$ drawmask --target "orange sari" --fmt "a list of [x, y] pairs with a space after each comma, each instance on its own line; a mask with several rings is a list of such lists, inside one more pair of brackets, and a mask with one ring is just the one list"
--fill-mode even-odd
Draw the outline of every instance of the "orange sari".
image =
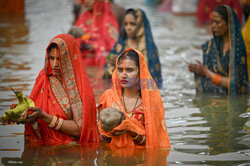
[[[142, 102], [144, 108], [145, 128], [135, 117], [129, 117], [123, 106], [121, 97], [122, 93], [121, 86], [119, 82], [116, 68], [112, 76], [113, 86], [112, 88], [104, 92], [100, 100], [98, 108], [100, 111], [106, 108], [112, 107], [121, 111], [125, 114], [126, 118], [120, 125], [113, 129], [113, 131], [129, 130], [134, 132], [139, 135], [146, 135], [146, 147], [153, 148], [157, 147], [160, 148], [170, 148], [170, 143], [167, 131], [165, 119], [164, 115], [165, 111], [159, 90], [158, 90], [156, 85], [149, 72], [145, 61], [143, 55], [139, 51], [132, 49], [128, 49], [123, 52], [131, 50], [136, 51], [139, 57], [140, 71], [140, 83]], [[135, 145], [131, 135], [126, 132], [126, 133], [118, 137], [112, 136], [111, 132], [107, 132], [103, 131], [101, 127], [99, 121], [98, 126], [100, 134], [113, 138], [110, 143], [111, 147], [134, 147]]]
[[85, 12], [81, 15], [79, 17], [75, 24], [75, 26], [79, 27], [80, 28], [86, 33], [90, 35], [92, 37], [88, 40], [84, 40], [83, 42], [91, 47], [91, 49], [85, 49], [81, 51], [84, 61], [85, 65], [90, 66], [104, 66], [106, 62], [106, 56], [112, 48], [115, 43], [117, 40], [118, 36], [119, 26], [117, 21], [116, 18], [112, 12], [109, 2], [97, 1], [96, 1], [94, 5], [94, 8], [92, 13], [88, 11]]
[[[25, 137], [28, 138], [30, 143], [45, 144], [47, 145], [64, 144], [77, 141], [81, 144], [92, 143], [99, 143], [97, 128], [95, 100], [93, 91], [90, 85], [87, 74], [84, 67], [79, 50], [79, 46], [76, 40], [71, 36], [67, 34], [60, 34], [52, 39], [47, 49], [44, 69], [39, 73], [32, 91], [30, 97], [35, 102], [35, 106], [40, 108], [44, 111], [51, 115], [54, 115], [65, 120], [74, 120], [77, 124], [81, 133], [80, 137], [78, 138], [72, 136], [48, 127], [48, 124], [43, 121], [38, 119], [38, 121], [41, 139], [38, 138], [35, 133], [30, 124], [25, 124]], [[53, 42], [59, 47], [59, 58], [63, 82], [62, 85], [53, 74], [48, 58], [48, 48]]]

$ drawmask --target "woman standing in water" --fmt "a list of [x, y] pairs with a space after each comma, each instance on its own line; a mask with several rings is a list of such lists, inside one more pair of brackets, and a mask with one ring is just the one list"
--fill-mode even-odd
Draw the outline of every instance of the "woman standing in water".
[[105, 132], [99, 123], [99, 132], [105, 138], [103, 139], [111, 140], [110, 147], [133, 147], [136, 145], [141, 145], [149, 147], [153, 147], [170, 148], [170, 143], [167, 131], [164, 113], [165, 111], [159, 90], [158, 89], [148, 70], [144, 57], [140, 52], [131, 48], [123, 51], [116, 61], [116, 68], [112, 76], [113, 86], [112, 88], [104, 92], [100, 100], [98, 108], [101, 111], [106, 108], [114, 108], [120, 111], [125, 115], [126, 119], [119, 125], [110, 132]]
[[79, 50], [79, 47], [75, 39], [71, 36], [67, 34], [60, 34], [53, 38], [49, 44], [46, 51], [45, 65], [41, 72], [39, 73], [32, 91], [30, 97], [34, 102], [36, 107], [30, 108], [29, 109], [32, 113], [28, 115], [26, 120], [27, 122], [38, 121], [41, 138], [38, 137], [29, 123], [25, 124], [25, 139], [27, 143], [33, 143], [49, 145], [64, 144], [75, 142], [82, 144], [91, 143], [97, 143], [99, 142], [97, 130], [95, 98], [86, 73]]
[[76, 21], [75, 25], [83, 30], [86, 34], [90, 35], [90, 39], [82, 41], [89, 47], [87, 47], [81, 51], [86, 66], [103, 66], [106, 62], [106, 56], [109, 52], [117, 40], [119, 27], [118, 23], [114, 15], [111, 10], [110, 3], [106, 0], [84, 0], [84, 6], [86, 10], [83, 14], [79, 16], [78, 20]]
[[158, 50], [153, 40], [153, 38], [150, 25], [146, 15], [143, 10], [139, 9], [128, 9], [125, 13], [124, 20], [123, 29], [121, 29], [117, 43], [114, 46], [110, 52], [110, 55], [108, 56], [109, 62], [104, 77], [106, 78], [110, 78], [115, 68], [115, 61], [116, 57], [122, 53], [125, 49], [131, 48], [136, 49], [140, 51], [144, 57], [147, 64], [150, 72], [158, 87], [162, 87], [161, 65], [159, 59]]
[[197, 60], [198, 64], [189, 64], [188, 69], [195, 74], [195, 78], [196, 88], [197, 92], [211, 93], [228, 94], [229, 96], [236, 95], [243, 95], [249, 93], [248, 73], [247, 68], [247, 61], [246, 50], [243, 38], [242, 39], [241, 28], [240, 23], [235, 13], [231, 7], [224, 5], [226, 6], [219, 6], [212, 12], [211, 17], [211, 22], [210, 24], [213, 35], [213, 38], [202, 45], [203, 57], [203, 63]]

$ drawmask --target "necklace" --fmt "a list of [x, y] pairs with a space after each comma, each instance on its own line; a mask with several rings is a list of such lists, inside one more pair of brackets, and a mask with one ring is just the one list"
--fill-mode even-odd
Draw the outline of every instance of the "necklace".
[[[138, 97], [132, 110], [132, 112], [135, 108], [140, 97], [140, 95], [138, 95]], [[123, 97], [123, 102], [126, 113], [127, 112], [126, 105], [124, 97], [124, 95], [122, 95]]]

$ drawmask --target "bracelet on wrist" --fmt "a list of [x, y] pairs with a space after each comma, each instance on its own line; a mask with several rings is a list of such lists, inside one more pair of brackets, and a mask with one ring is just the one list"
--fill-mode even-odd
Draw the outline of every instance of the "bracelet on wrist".
[[54, 115], [52, 120], [48, 126], [51, 128], [54, 127], [56, 122], [58, 118]]
[[217, 85], [220, 85], [221, 84], [222, 76], [218, 74], [214, 74], [212, 78], [212, 82]]

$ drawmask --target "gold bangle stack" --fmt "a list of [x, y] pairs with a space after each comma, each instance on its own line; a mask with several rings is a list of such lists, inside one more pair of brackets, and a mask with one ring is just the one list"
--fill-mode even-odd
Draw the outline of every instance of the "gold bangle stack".
[[52, 120], [48, 126], [51, 128], [56, 130], [60, 130], [61, 126], [62, 127], [64, 120], [61, 118], [59, 118], [54, 115]]
[[57, 117], [54, 115], [52, 120], [48, 126], [51, 128], [53, 128], [54, 127], [57, 120]]
[[59, 118], [59, 122], [57, 126], [56, 125], [55, 130], [58, 130], [62, 127], [63, 123], [64, 120], [61, 118]]

